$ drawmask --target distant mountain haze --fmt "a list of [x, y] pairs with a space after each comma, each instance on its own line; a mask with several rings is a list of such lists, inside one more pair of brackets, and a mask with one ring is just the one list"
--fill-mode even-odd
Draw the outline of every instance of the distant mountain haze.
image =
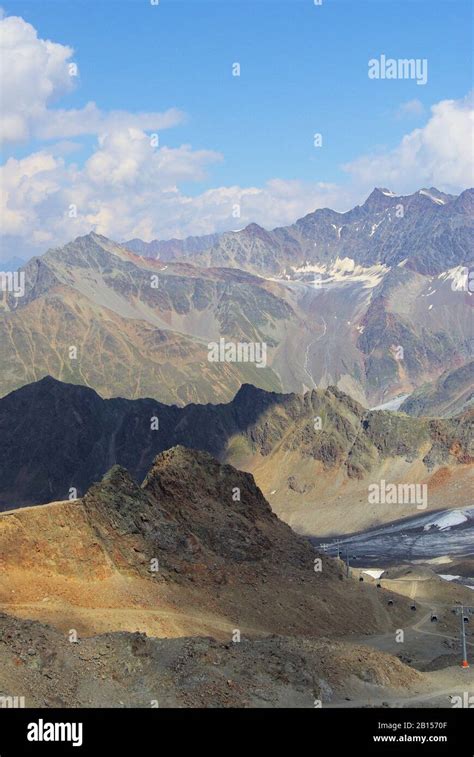
[[473, 257], [474, 189], [468, 189], [458, 196], [446, 194], [432, 187], [406, 196], [399, 196], [387, 189], [375, 188], [364, 203], [343, 214], [329, 209], [319, 209], [298, 220], [292, 225], [267, 231], [254, 222], [242, 230], [201, 238], [204, 243], [200, 249], [195, 237], [181, 240], [143, 242], [139, 240], [130, 240], [125, 246], [141, 255], [155, 257], [155, 252], [159, 250], [161, 259], [166, 260], [168, 248], [171, 259], [190, 258], [196, 263], [243, 268], [262, 275], [282, 273], [293, 266], [301, 266], [308, 262], [328, 264], [347, 257], [364, 266], [381, 263], [391, 267], [407, 260], [407, 267], [424, 274], [438, 274], [455, 265], [466, 265]]

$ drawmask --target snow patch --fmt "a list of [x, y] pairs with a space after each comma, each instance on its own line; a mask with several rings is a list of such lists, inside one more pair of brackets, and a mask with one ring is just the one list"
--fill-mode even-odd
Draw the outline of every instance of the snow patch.
[[375, 224], [372, 224], [371, 228], [371, 232], [369, 234], [370, 238], [374, 233], [375, 231], [378, 227], [383, 221], [384, 220], [382, 217], [382, 220]]
[[426, 196], [430, 199], [435, 203], [437, 204], [444, 205], [445, 201], [439, 198], [435, 197], [427, 191], [425, 190], [419, 190], [419, 194]]
[[459, 525], [468, 521], [468, 518], [462, 510], [453, 510], [444, 514], [438, 518], [426, 524], [423, 530], [427, 531], [434, 527], [440, 530], [446, 530], [454, 526]]
[[406, 398], [410, 395], [408, 394], [403, 394], [391, 400], [377, 406], [370, 408], [372, 410], [384, 410], [397, 411]]
[[346, 257], [344, 258], [337, 258], [334, 263], [329, 265], [310, 264], [307, 260], [303, 266], [291, 268], [294, 274], [318, 273], [323, 277], [319, 281], [320, 285], [323, 286], [336, 282], [349, 282], [360, 281], [364, 283], [364, 288], [372, 288], [378, 285], [384, 276], [390, 269], [383, 264], [375, 264], [369, 267], [364, 267], [358, 264], [351, 258]]
[[461, 576], [457, 575], [445, 574], [438, 574], [440, 578], [445, 579], [443, 580], [450, 581], [459, 580]]
[[460, 281], [465, 274], [467, 270], [465, 266], [460, 265], [447, 270], [439, 274], [437, 278], [442, 281], [453, 280]]
[[362, 572], [376, 579], [379, 579], [382, 575], [384, 573], [384, 569], [366, 569], [362, 571]]

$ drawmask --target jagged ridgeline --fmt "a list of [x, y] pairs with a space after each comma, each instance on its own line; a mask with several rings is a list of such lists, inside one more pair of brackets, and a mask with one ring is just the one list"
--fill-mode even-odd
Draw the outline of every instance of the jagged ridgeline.
[[[24, 296], [9, 291], [2, 299], [0, 314], [0, 350], [4, 360], [0, 381], [0, 396], [46, 375], [95, 388], [102, 396], [145, 397], [180, 404], [230, 401], [242, 384], [250, 383], [268, 391], [299, 392], [319, 386], [336, 385], [369, 407], [410, 392], [449, 369], [462, 366], [472, 355], [470, 293], [455, 285], [460, 274], [473, 261], [473, 189], [455, 197], [430, 188], [402, 198], [376, 188], [364, 204], [342, 214], [322, 208], [289, 226], [268, 231], [254, 224], [239, 231], [190, 240], [145, 244], [134, 240], [129, 249], [93, 232], [31, 260], [24, 268]], [[244, 355], [263, 354], [265, 359], [210, 360], [210, 346], [223, 339], [232, 348], [235, 343], [245, 345]]]
[[[443, 419], [413, 418], [401, 413], [368, 410], [335, 387], [308, 392], [304, 395], [271, 393], [245, 384], [229, 404], [170, 406], [151, 400], [102, 399], [94, 390], [47, 378], [22, 388], [0, 400], [1, 505], [3, 509], [65, 499], [73, 492], [80, 496], [115, 463], [125, 467], [137, 482], [143, 480], [156, 454], [179, 444], [204, 451], [253, 473], [277, 513], [301, 530], [324, 523], [313, 518], [325, 518], [325, 502], [331, 517], [345, 506], [345, 520], [350, 526], [354, 501], [366, 502], [369, 482], [386, 479], [432, 482], [430, 506], [439, 505], [456, 475], [468, 474], [473, 457], [473, 411], [466, 411], [456, 417]], [[388, 519], [414, 513], [380, 508], [376, 515]], [[359, 515], [368, 519], [374, 514], [363, 506]], [[317, 494], [318, 507], [310, 506]]]

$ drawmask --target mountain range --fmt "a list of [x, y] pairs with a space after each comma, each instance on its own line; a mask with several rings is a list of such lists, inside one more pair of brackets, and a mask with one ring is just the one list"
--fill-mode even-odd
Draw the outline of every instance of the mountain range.
[[[31, 260], [24, 266], [25, 290], [23, 298], [4, 291], [0, 304], [0, 347], [6, 363], [0, 379], [1, 396], [45, 375], [94, 388], [103, 396], [152, 397], [163, 402], [217, 402], [230, 400], [244, 382], [272, 391], [290, 392], [335, 385], [369, 407], [410, 392], [450, 368], [463, 366], [472, 356], [471, 292], [457, 289], [457, 276], [471, 261], [473, 245], [473, 189], [455, 197], [430, 189], [403, 198], [376, 188], [365, 203], [342, 215], [328, 209], [318, 210], [288, 227], [266, 231], [254, 223], [240, 231], [174, 244], [167, 263], [165, 245], [158, 260], [142, 256], [153, 247], [130, 242], [140, 255], [93, 232]], [[210, 362], [209, 346], [220, 341], [266, 345], [266, 362]]]
[[116, 463], [126, 468], [137, 482], [143, 479], [157, 454], [177, 445], [202, 450], [243, 470], [252, 472], [275, 512], [302, 533], [334, 533], [336, 526], [349, 531], [416, 514], [415, 504], [368, 504], [368, 486], [383, 479], [393, 482], [425, 482], [429, 488], [428, 508], [459, 504], [461, 482], [468, 486], [474, 461], [473, 432], [474, 412], [467, 410], [457, 417], [444, 419], [412, 418], [405, 414], [379, 410], [369, 411], [335, 387], [308, 392], [304, 395], [271, 393], [245, 384], [229, 404], [169, 406], [152, 399], [102, 399], [93, 389], [67, 384], [48, 377], [0, 398], [0, 509], [50, 502], [82, 495]]
[[420, 190], [411, 195], [401, 196], [387, 189], [376, 188], [362, 205], [342, 214], [327, 208], [317, 210], [298, 220], [294, 224], [268, 231], [254, 222], [240, 231], [202, 237], [201, 245], [194, 236], [184, 240], [154, 241], [147, 243], [134, 239], [124, 244], [133, 251], [150, 257], [159, 256], [161, 260], [191, 259], [195, 263], [248, 270], [259, 275], [279, 275], [292, 272], [296, 268], [316, 263], [330, 266], [338, 260], [348, 258], [365, 267], [377, 264], [393, 267], [403, 262], [412, 270], [425, 275], [436, 275], [450, 268], [472, 262], [474, 190], [469, 188], [458, 196], [446, 194], [433, 187]]
[[[442, 706], [447, 691], [466, 686], [456, 650], [458, 623], [449, 606], [469, 603], [472, 591], [457, 580], [472, 573], [469, 554], [454, 562], [448, 553], [423, 565], [405, 563], [413, 542], [454, 529], [446, 545], [469, 541], [469, 516], [463, 511], [474, 473], [471, 292], [457, 283], [469, 268], [472, 237], [472, 189], [455, 198], [431, 188], [403, 198], [378, 188], [363, 205], [343, 214], [320, 210], [284, 229], [266, 231], [255, 225], [223, 235], [148, 243], [136, 239], [123, 245], [91, 232], [24, 265], [24, 296], [1, 293], [0, 348], [6, 357], [0, 383], [0, 636], [1, 691], [25, 691], [29, 706], [150, 706], [150, 700], [164, 706], [311, 706], [318, 700], [338, 706], [435, 701]], [[221, 341], [266, 345], [265, 362], [210, 361], [210, 345]], [[388, 487], [426, 492], [422, 502], [403, 497], [371, 499], [368, 492]], [[359, 564], [374, 556], [390, 569], [373, 571]], [[401, 652], [394, 634], [405, 628], [408, 640]], [[362, 552], [351, 545], [361, 530], [366, 539]], [[426, 521], [418, 517], [420, 507], [432, 511]], [[431, 631], [434, 615], [440, 632]]]

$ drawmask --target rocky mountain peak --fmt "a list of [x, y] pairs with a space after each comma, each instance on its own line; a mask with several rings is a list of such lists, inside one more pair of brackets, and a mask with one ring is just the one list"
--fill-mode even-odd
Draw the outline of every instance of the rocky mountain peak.
[[254, 402], [272, 395], [278, 396], [276, 393], [270, 392], [248, 383], [243, 383], [238, 390], [234, 398], [234, 402], [238, 403]]
[[[183, 563], [206, 565], [207, 570], [228, 560], [239, 562], [268, 560], [271, 555], [284, 553], [287, 564], [311, 566], [311, 550], [306, 541], [297, 536], [274, 514], [251, 474], [240, 471], [230, 465], [220, 463], [208, 453], [177, 445], [156, 457], [142, 485], [138, 487], [126, 469], [116, 464], [104, 477], [101, 482], [92, 486], [81, 502], [115, 560], [141, 571], [140, 562], [144, 556], [158, 557], [164, 568], [172, 571], [178, 566], [181, 573]], [[121, 543], [117, 543], [117, 534], [121, 535]]]
[[[255, 222], [252, 222], [236, 233], [244, 240], [249, 239], [253, 241], [259, 240], [265, 244], [272, 244], [272, 232], [267, 230]], [[235, 241], [235, 233], [231, 233], [233, 240], [231, 241]]]
[[474, 215], [474, 188], [469, 188], [460, 194], [454, 201], [453, 205], [456, 211], [467, 214]]
[[224, 506], [228, 514], [239, 512], [247, 517], [272, 518], [271, 508], [256, 485], [252, 475], [238, 470], [227, 464], [222, 464], [209, 453], [178, 445], [159, 454], [155, 459], [142, 485], [142, 489], [158, 501], [172, 506], [173, 511], [177, 510], [182, 515], [197, 504], [199, 507], [205, 505], [207, 514], [212, 510]]
[[243, 230], [249, 233], [266, 233], [266, 231], [263, 227], [258, 224], [254, 222], [250, 222]]
[[101, 482], [98, 486], [105, 490], [113, 488], [116, 491], [121, 491], [129, 493], [133, 493], [137, 490], [137, 485], [130, 474], [127, 469], [120, 465], [116, 464], [105, 474]]
[[370, 212], [379, 212], [384, 210], [394, 204], [398, 197], [394, 192], [386, 188], [374, 188], [374, 189], [361, 207]]

